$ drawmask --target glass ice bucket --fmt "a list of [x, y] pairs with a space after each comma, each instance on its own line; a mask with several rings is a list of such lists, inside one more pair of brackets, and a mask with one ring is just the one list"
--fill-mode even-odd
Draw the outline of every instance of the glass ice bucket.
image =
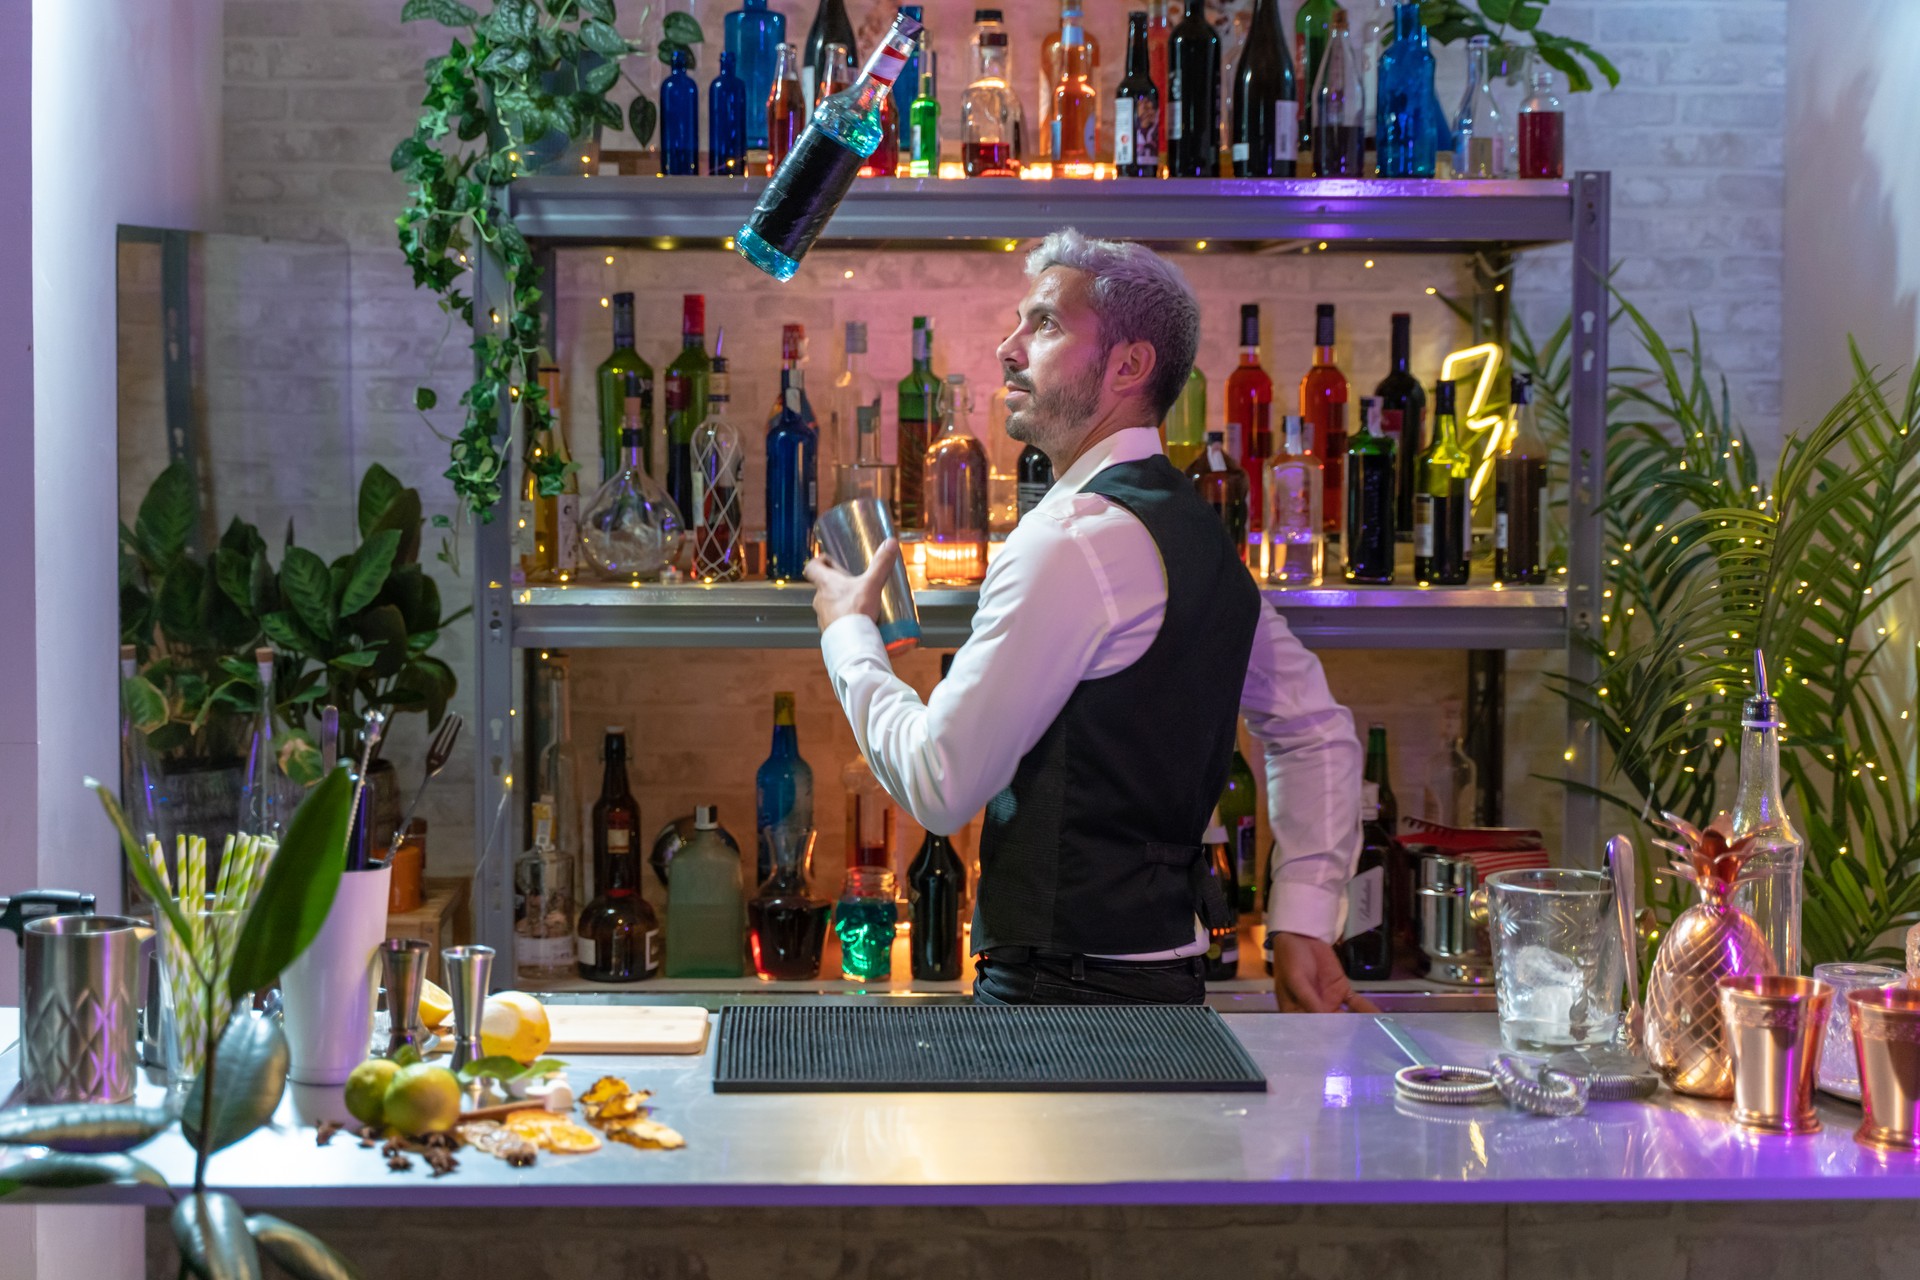
[[1601, 872], [1569, 869], [1534, 869], [1497, 872], [1486, 879], [1496, 991], [1502, 1040], [1510, 1050], [1540, 1052], [1611, 1043], [1620, 1031], [1623, 961], [1610, 878]]

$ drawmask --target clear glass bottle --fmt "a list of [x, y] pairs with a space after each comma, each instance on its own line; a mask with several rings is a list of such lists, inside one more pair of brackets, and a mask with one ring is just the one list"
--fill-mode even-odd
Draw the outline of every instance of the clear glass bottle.
[[1018, 177], [1019, 170], [1015, 141], [1020, 109], [1012, 85], [1009, 35], [998, 8], [975, 11], [975, 29], [971, 41], [974, 69], [963, 100], [962, 162], [967, 177]]
[[1184, 473], [1204, 450], [1207, 418], [1207, 385], [1205, 377], [1196, 362], [1190, 370], [1185, 384], [1168, 414], [1164, 424], [1165, 447], [1170, 462]]
[[818, 429], [813, 410], [804, 388], [805, 333], [801, 325], [783, 326], [781, 390], [765, 436], [766, 459], [767, 578], [778, 581], [798, 579], [811, 553], [810, 544], [818, 503], [817, 478]]
[[[1051, 153], [1055, 166], [1090, 166], [1098, 154], [1099, 98], [1093, 82], [1093, 55], [1081, 10], [1081, 0], [1063, 0], [1057, 59], [1059, 65], [1051, 87]], [[1065, 176], [1057, 168], [1055, 176]]]
[[1061, 15], [1059, 24], [1043, 38], [1039, 57], [1037, 90], [1039, 112], [1040, 150], [1051, 155], [1054, 123], [1057, 110], [1055, 92], [1067, 72], [1064, 52], [1069, 6], [1073, 11], [1073, 22], [1077, 29], [1086, 77], [1090, 82], [1097, 82], [1099, 66], [1099, 47], [1085, 26], [1083, 15], [1084, 0], [1060, 0]]
[[530, 847], [517, 859], [514, 871], [514, 968], [517, 979], [546, 980], [573, 976], [576, 957], [575, 930], [574, 853], [560, 846], [555, 835], [558, 798], [548, 793], [532, 804], [532, 839]]
[[283, 802], [274, 730], [274, 658], [271, 646], [255, 649], [255, 673], [260, 691], [242, 783], [239, 830], [244, 835], [281, 839], [288, 813]]
[[1454, 170], [1457, 177], [1486, 179], [1506, 177], [1509, 143], [1506, 120], [1499, 110], [1491, 84], [1491, 41], [1486, 35], [1472, 37], [1469, 42], [1467, 79], [1462, 101], [1453, 125], [1455, 148]]
[[690, 74], [691, 56], [685, 49], [675, 49], [670, 56], [670, 70], [660, 87], [660, 175], [665, 176], [697, 176], [699, 172], [699, 88]]
[[[583, 832], [591, 829], [582, 820], [582, 799], [578, 786], [578, 773], [571, 729], [571, 710], [569, 698], [570, 661], [564, 653], [542, 650], [536, 661], [536, 676], [534, 721], [541, 733], [535, 756], [534, 794], [554, 801], [554, 843], [578, 863], [583, 863]], [[584, 900], [592, 890], [590, 867], [577, 866], [574, 878], [575, 900]]]
[[1518, 111], [1518, 177], [1532, 179], [1561, 179], [1564, 175], [1564, 116], [1562, 104], [1556, 94], [1556, 72], [1535, 51], [1528, 58], [1529, 91]]
[[1310, 95], [1313, 174], [1318, 177], [1365, 178], [1365, 97], [1362, 60], [1351, 36], [1345, 9], [1335, 9], [1330, 18], [1327, 42]]
[[1271, 505], [1266, 528], [1269, 562], [1268, 581], [1289, 585], [1316, 586], [1322, 579], [1325, 541], [1323, 506], [1323, 466], [1304, 419], [1293, 414], [1282, 417], [1282, 445], [1270, 468]]
[[926, 449], [924, 506], [926, 529], [923, 565], [929, 587], [975, 586], [985, 577], [988, 540], [988, 462], [983, 447], [966, 425], [966, 376], [956, 373], [947, 376], [943, 433]]
[[845, 363], [834, 383], [831, 438], [835, 454], [835, 502], [843, 502], [860, 497], [871, 497], [884, 503], [891, 514], [896, 513], [895, 466], [884, 462], [881, 387], [867, 372], [868, 330], [865, 322], [852, 321], [845, 325]]
[[941, 110], [938, 94], [938, 67], [937, 54], [930, 48], [923, 53], [924, 66], [919, 79], [918, 95], [912, 99], [908, 114], [910, 138], [908, 175], [916, 178], [935, 177], [939, 175], [941, 148]]
[[745, 896], [739, 850], [719, 831], [716, 806], [702, 805], [695, 808], [694, 835], [673, 857], [667, 909], [667, 937], [666, 976], [677, 978], [731, 978], [745, 975]]
[[765, 172], [770, 176], [790, 153], [806, 126], [809, 114], [800, 76], [800, 56], [794, 44], [781, 44], [777, 52], [774, 75], [764, 102], [765, 126], [768, 158]]
[[897, 827], [897, 809], [863, 756], [857, 755], [842, 768], [842, 785], [847, 801], [846, 850], [846, 866], [889, 868], [892, 864]]
[[769, 753], [755, 774], [756, 826], [756, 883], [766, 880], [783, 856], [790, 856], [804, 872], [809, 871], [816, 833], [814, 810], [814, 775], [810, 766], [799, 753], [794, 693], [783, 691], [775, 692], [772, 734]]
[[637, 421], [637, 406], [630, 398], [627, 402], [628, 422], [621, 434], [620, 467], [592, 498], [581, 518], [581, 543], [585, 556], [601, 577], [615, 581], [638, 582], [655, 580], [678, 557], [684, 538], [684, 519], [667, 493], [650, 475], [645, 466], [643, 436]]
[[747, 161], [748, 95], [745, 83], [736, 72], [734, 54], [724, 50], [720, 53], [718, 70], [709, 87], [708, 129], [709, 133], [709, 174], [721, 176], [745, 176]]
[[1205, 450], [1186, 470], [1199, 494], [1219, 515], [1243, 562], [1247, 559], [1248, 504], [1249, 500], [1247, 475], [1226, 451], [1224, 431], [1208, 431]]
[[1786, 727], [1775, 699], [1770, 695], [1764, 653], [1755, 651], [1755, 693], [1743, 703], [1738, 782], [1732, 814], [1732, 834], [1737, 839], [1754, 836], [1754, 850], [1744, 873], [1757, 877], [1738, 888], [1732, 901], [1757, 922], [1782, 975], [1798, 975], [1802, 967], [1801, 925], [1804, 895], [1804, 845], [1785, 806], [1779, 763], [1780, 738]]
[[726, 51], [732, 55], [735, 72], [742, 82], [745, 96], [745, 143], [748, 150], [765, 151], [769, 144], [765, 106], [775, 84], [778, 56], [785, 39], [786, 21], [784, 15], [770, 8], [767, 0], [742, 0], [741, 8], [728, 12], [723, 21], [723, 34]]
[[845, 872], [841, 895], [834, 912], [834, 927], [841, 944], [842, 977], [855, 981], [885, 980], [891, 976], [891, 950], [897, 927], [896, 876], [887, 868], [851, 865]]
[[723, 352], [725, 329], [720, 330], [711, 362], [707, 418], [694, 434], [691, 446], [693, 502], [690, 514], [694, 574], [703, 581], [737, 581], [744, 577], [742, 478], [745, 450], [739, 431], [730, 423], [730, 365]]
[[161, 820], [164, 801], [161, 786], [159, 761], [149, 742], [147, 732], [142, 730], [133, 713], [129, 685], [139, 674], [137, 647], [130, 644], [120, 648], [122, 765], [122, 800], [128, 822], [137, 840], [159, 839], [164, 849], [173, 847], [172, 833]]

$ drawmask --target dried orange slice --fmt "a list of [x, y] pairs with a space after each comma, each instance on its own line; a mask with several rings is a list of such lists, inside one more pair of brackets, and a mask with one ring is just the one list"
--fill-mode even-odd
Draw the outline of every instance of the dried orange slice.
[[679, 1149], [685, 1146], [685, 1139], [673, 1129], [650, 1119], [636, 1117], [612, 1122], [604, 1127], [609, 1137], [624, 1144], [642, 1148]]
[[632, 1092], [630, 1086], [624, 1081], [616, 1077], [608, 1076], [599, 1079], [579, 1099], [583, 1104], [592, 1105]]
[[552, 1152], [562, 1154], [582, 1154], [600, 1150], [602, 1143], [600, 1137], [588, 1129], [575, 1123], [563, 1121], [559, 1124], [546, 1126], [537, 1143]]
[[507, 1127], [515, 1129], [535, 1127], [546, 1127], [558, 1124], [570, 1123], [567, 1116], [541, 1108], [529, 1108], [510, 1112], [503, 1121]]

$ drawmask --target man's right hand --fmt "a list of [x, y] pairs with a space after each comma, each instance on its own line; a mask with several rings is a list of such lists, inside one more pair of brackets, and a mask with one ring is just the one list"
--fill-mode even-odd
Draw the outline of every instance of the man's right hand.
[[884, 587], [901, 554], [897, 540], [889, 537], [876, 551], [866, 571], [858, 575], [850, 574], [823, 553], [810, 560], [803, 569], [803, 576], [815, 585], [814, 608], [819, 629], [823, 632], [833, 623], [844, 617], [863, 614], [877, 621]]
[[1271, 933], [1275, 991], [1280, 1013], [1379, 1012], [1369, 999], [1354, 992], [1331, 946], [1318, 938], [1286, 932]]

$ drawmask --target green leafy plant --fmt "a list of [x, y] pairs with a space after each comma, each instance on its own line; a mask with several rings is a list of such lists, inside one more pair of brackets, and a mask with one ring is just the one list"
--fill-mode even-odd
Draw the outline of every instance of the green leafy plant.
[[1588, 67], [1605, 79], [1609, 87], [1618, 87], [1620, 73], [1606, 57], [1586, 42], [1553, 34], [1540, 27], [1550, 0], [1421, 0], [1422, 19], [1431, 35], [1445, 45], [1484, 34], [1508, 58], [1517, 50], [1530, 50], [1567, 77], [1570, 89], [1583, 93], [1595, 87]]
[[[488, 521], [501, 495], [505, 461], [495, 439], [503, 404], [515, 410], [510, 436], [542, 437], [552, 426], [551, 409], [535, 375], [542, 362], [537, 272], [531, 249], [507, 212], [501, 195], [529, 170], [532, 154], [551, 136], [580, 139], [594, 129], [631, 129], [640, 147], [650, 141], [657, 117], [654, 105], [639, 89], [625, 115], [606, 95], [623, 79], [622, 60], [645, 51], [619, 33], [613, 0], [497, 0], [485, 16], [459, 0], [405, 0], [403, 21], [431, 20], [459, 32], [446, 54], [427, 61], [422, 111], [411, 134], [394, 147], [390, 166], [409, 184], [408, 202], [397, 219], [400, 244], [416, 286], [431, 289], [450, 318], [472, 329], [475, 301], [462, 284], [478, 253], [492, 256], [506, 283], [473, 343], [479, 361], [475, 378], [460, 398], [465, 421], [450, 441], [451, 461], [446, 474], [466, 507]], [[699, 24], [682, 12], [667, 15], [661, 56], [702, 41]], [[558, 495], [568, 465], [550, 457], [528, 457], [543, 494]], [[424, 415], [437, 407], [437, 393], [420, 386], [415, 407]]]
[[[207, 1189], [208, 1164], [215, 1153], [242, 1140], [269, 1121], [285, 1090], [290, 1055], [283, 1033], [272, 1018], [241, 1017], [221, 1028], [208, 1021], [205, 1066], [180, 1111], [119, 1103], [21, 1108], [0, 1119], [0, 1142], [51, 1148], [51, 1154], [31, 1156], [0, 1168], [0, 1196], [26, 1188], [55, 1190], [114, 1184], [152, 1186], [174, 1199], [171, 1224], [184, 1272], [203, 1277], [260, 1276], [262, 1252], [296, 1280], [353, 1280], [355, 1268], [315, 1236], [269, 1215], [248, 1215], [233, 1197]], [[298, 808], [235, 942], [227, 994], [241, 1003], [259, 987], [269, 984], [313, 942], [331, 906], [344, 865], [353, 787], [344, 768], [327, 777]], [[160, 882], [109, 791], [90, 779], [117, 830], [133, 876], [178, 930], [185, 932], [185, 919]], [[176, 1195], [163, 1175], [133, 1152], [177, 1123], [195, 1152], [194, 1180], [187, 1194]], [[196, 960], [192, 988], [211, 1010], [218, 993]]]

